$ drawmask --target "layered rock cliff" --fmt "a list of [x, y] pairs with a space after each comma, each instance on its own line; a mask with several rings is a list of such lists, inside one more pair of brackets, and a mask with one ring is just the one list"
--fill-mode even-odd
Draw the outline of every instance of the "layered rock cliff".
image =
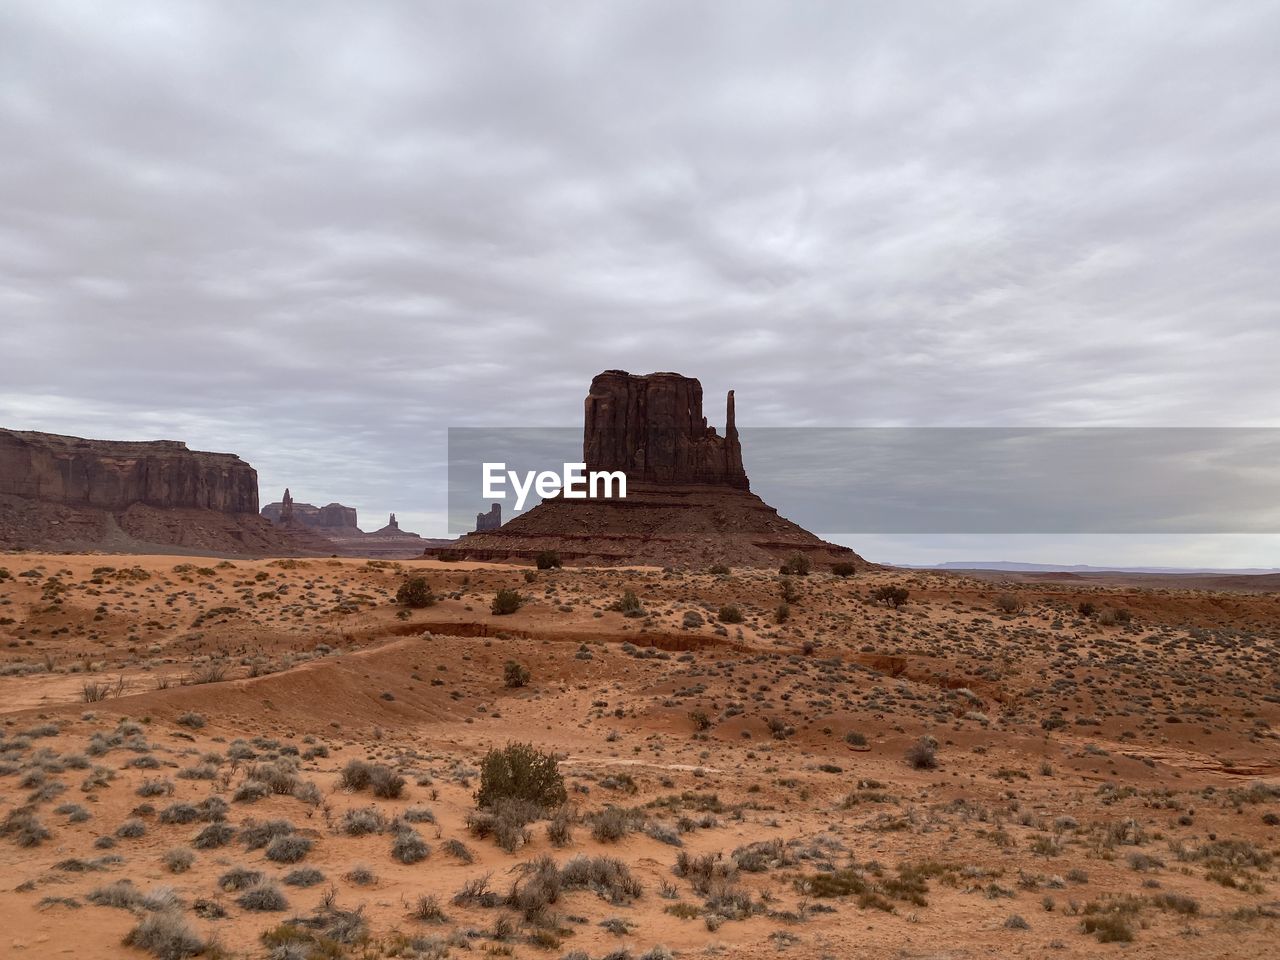
[[318, 538], [277, 530], [258, 516], [257, 471], [236, 455], [193, 451], [179, 441], [118, 441], [92, 440], [45, 433], [0, 429], [0, 548], [100, 549], [123, 552], [159, 553], [172, 551], [229, 555], [291, 555], [323, 550], [328, 544]]
[[724, 437], [720, 437], [704, 415], [701, 382], [672, 372], [637, 375], [612, 369], [594, 377], [585, 401], [584, 458], [588, 470], [622, 470], [633, 482], [719, 484], [745, 490], [749, 488], [736, 427], [733, 391], [728, 391]]
[[161, 508], [193, 508], [235, 514], [256, 514], [258, 508], [257, 473], [249, 464], [232, 454], [198, 452], [177, 441], [102, 441], [35, 432], [0, 429], [0, 494], [65, 505], [124, 510], [136, 503]]

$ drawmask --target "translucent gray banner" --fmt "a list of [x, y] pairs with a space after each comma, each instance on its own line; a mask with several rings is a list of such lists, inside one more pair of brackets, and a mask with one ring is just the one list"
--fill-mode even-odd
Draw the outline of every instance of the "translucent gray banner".
[[[1280, 533], [1280, 430], [1264, 428], [741, 428], [743, 458], [753, 491], [788, 518], [813, 531], [832, 534]], [[475, 529], [475, 515], [500, 502], [504, 520], [516, 514], [510, 483], [504, 500], [483, 497], [482, 464], [500, 462], [522, 476], [529, 471], [563, 471], [563, 464], [582, 460], [582, 429], [450, 428], [449, 433], [449, 523], [451, 535]], [[532, 491], [523, 511], [540, 501]]]

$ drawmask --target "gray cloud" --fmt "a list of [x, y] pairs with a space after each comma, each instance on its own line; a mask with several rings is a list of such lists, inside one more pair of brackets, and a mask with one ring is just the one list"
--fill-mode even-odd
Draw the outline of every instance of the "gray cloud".
[[742, 425], [1276, 425], [1280, 230], [1280, 9], [1272, 2], [874, 5], [837, 3], [68, 3], [22, 0], [0, 7], [0, 331], [0, 420], [9, 426], [116, 437], [178, 436], [198, 447], [235, 450], [259, 467], [265, 500], [289, 483], [300, 498], [357, 504], [367, 522], [392, 509], [427, 532], [443, 529], [446, 426], [576, 424], [589, 377], [603, 368], [672, 369], [701, 377], [710, 398], [736, 386]]

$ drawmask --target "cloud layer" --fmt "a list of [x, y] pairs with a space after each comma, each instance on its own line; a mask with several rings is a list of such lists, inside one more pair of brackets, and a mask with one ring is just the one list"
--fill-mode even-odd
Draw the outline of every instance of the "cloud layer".
[[1280, 338], [1280, 7], [1271, 2], [873, 5], [838, 3], [69, 3], [19, 0], [0, 8], [0, 260], [0, 422], [7, 426], [111, 437], [179, 437], [200, 448], [235, 450], [259, 467], [265, 503], [288, 483], [299, 499], [356, 504], [367, 527], [391, 509], [425, 533], [443, 529], [446, 426], [576, 425], [590, 376], [609, 367], [699, 375], [712, 398], [735, 386], [741, 425], [1278, 425]]

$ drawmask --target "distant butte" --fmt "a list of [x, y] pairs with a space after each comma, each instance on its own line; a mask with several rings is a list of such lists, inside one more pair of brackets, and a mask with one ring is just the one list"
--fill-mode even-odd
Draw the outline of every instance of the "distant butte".
[[638, 375], [611, 369], [594, 377], [584, 403], [583, 459], [589, 470], [622, 470], [628, 478], [626, 499], [549, 499], [495, 529], [477, 530], [446, 546], [426, 549], [426, 556], [449, 560], [526, 561], [553, 550], [563, 561], [591, 565], [647, 565], [701, 567], [717, 564], [770, 568], [794, 553], [808, 555], [815, 569], [840, 561], [865, 569], [869, 564], [848, 548], [829, 543], [783, 517], [750, 490], [735, 420], [734, 392], [727, 393], [725, 435], [718, 434], [703, 415], [701, 383], [696, 379], [669, 372]]
[[438, 540], [423, 538], [415, 533], [401, 530], [394, 514], [390, 514], [388, 523], [377, 531], [365, 532], [358, 525], [358, 516], [356, 508], [333, 502], [322, 507], [295, 501], [287, 487], [281, 500], [263, 507], [260, 515], [278, 528], [304, 532], [316, 540], [325, 552], [343, 556], [365, 556], [380, 559], [410, 559], [420, 556], [425, 548], [455, 542], [451, 540]]

